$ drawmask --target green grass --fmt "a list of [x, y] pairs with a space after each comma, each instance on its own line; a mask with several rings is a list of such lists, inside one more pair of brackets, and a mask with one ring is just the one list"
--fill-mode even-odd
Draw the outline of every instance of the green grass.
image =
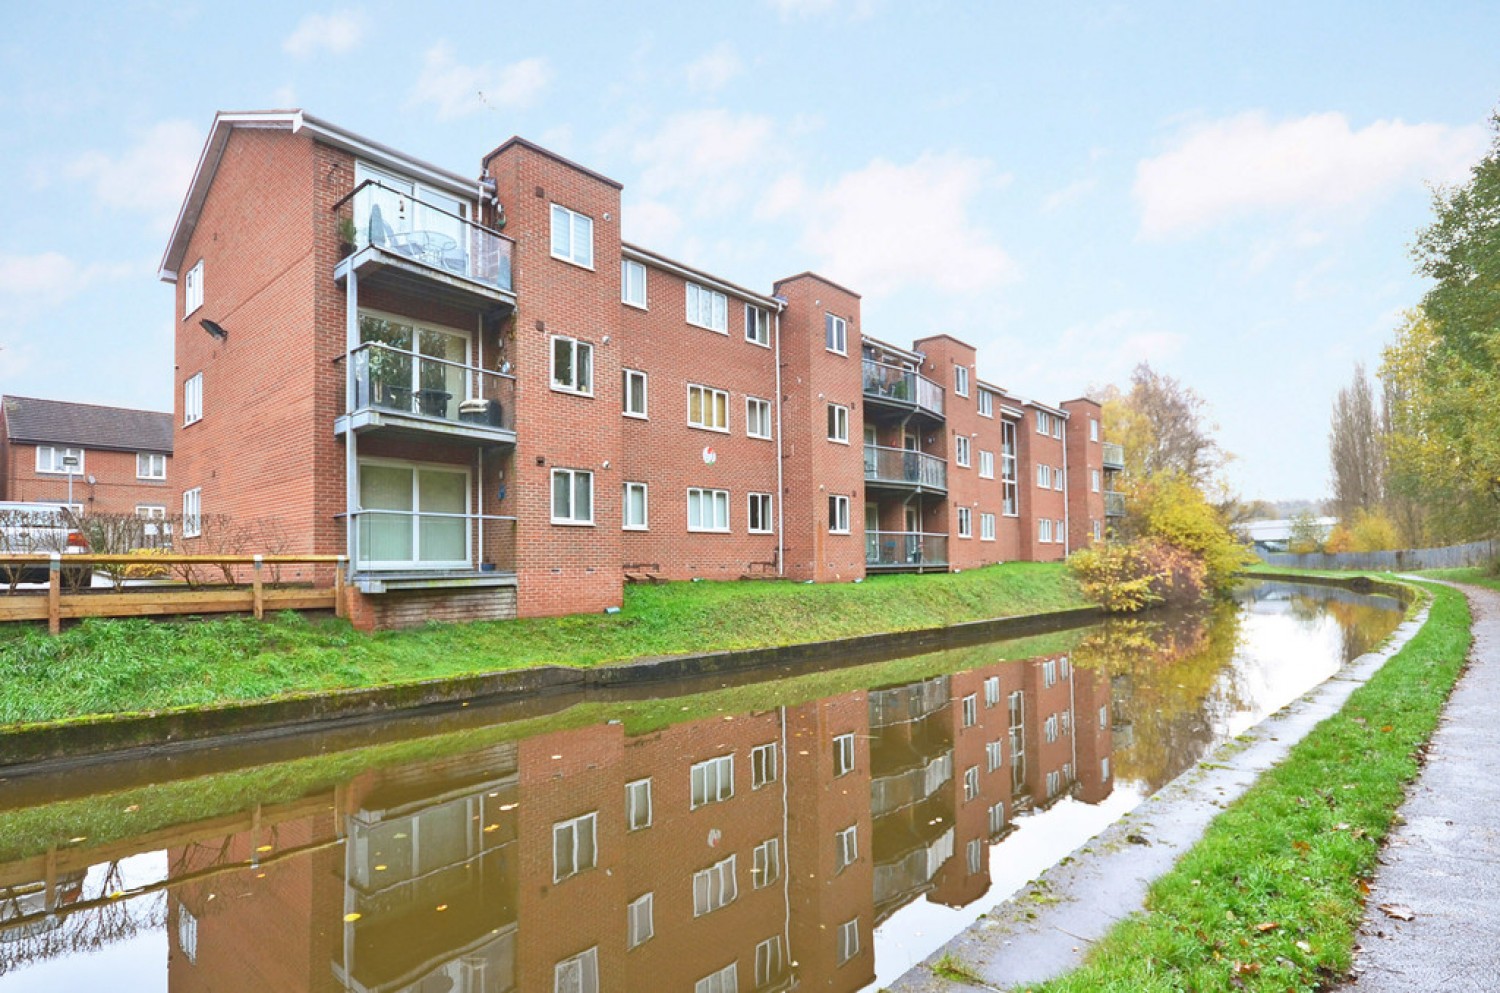
[[1422, 570], [1417, 574], [1434, 579], [1469, 584], [1483, 587], [1500, 592], [1500, 579], [1489, 567], [1468, 567], [1461, 568]]
[[1310, 990], [1325, 988], [1347, 972], [1364, 903], [1363, 885], [1373, 874], [1378, 849], [1404, 796], [1403, 788], [1418, 772], [1418, 759], [1462, 666], [1471, 641], [1467, 605], [1458, 591], [1430, 586], [1435, 598], [1425, 627], [1332, 717], [1322, 723], [1280, 763], [1214, 821], [1201, 841], [1149, 891], [1146, 910], [1121, 923], [1095, 947], [1083, 968], [1036, 989], [1050, 993], [1171, 991]]
[[811, 585], [770, 581], [679, 583], [627, 587], [621, 613], [468, 624], [433, 624], [411, 631], [362, 634], [340, 620], [311, 620], [289, 612], [267, 622], [231, 618], [205, 621], [90, 620], [51, 638], [35, 626], [0, 626], [0, 726], [108, 714], [270, 699], [282, 695], [356, 688], [549, 664], [588, 666], [652, 656], [781, 645], [1051, 611], [1088, 605], [1061, 564], [1014, 563], [955, 574], [873, 577], [862, 583]]

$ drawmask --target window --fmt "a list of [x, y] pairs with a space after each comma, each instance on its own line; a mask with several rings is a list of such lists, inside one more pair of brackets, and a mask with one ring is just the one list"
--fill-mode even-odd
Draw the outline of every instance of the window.
[[1107, 780], [1110, 778], [1110, 760], [1107, 756], [1101, 759], [1101, 780]]
[[[158, 455], [153, 452], [137, 452], [135, 456], [135, 479], [167, 479], [167, 457], [163, 455]], [[79, 469], [83, 468], [83, 453], [79, 452]]]
[[694, 384], [688, 384], [688, 424], [692, 427], [722, 432], [727, 432], [729, 428], [727, 410], [728, 392]]
[[998, 676], [992, 676], [985, 679], [983, 683], [985, 703], [986, 708], [992, 707], [998, 704], [1000, 692], [1000, 681]]
[[1068, 656], [1063, 656], [1059, 661], [1061, 677], [1065, 679], [1070, 678], [1070, 660]]
[[1065, 710], [1060, 713], [1061, 727], [1061, 732], [1065, 735], [1071, 734], [1071, 712]]
[[203, 415], [203, 378], [201, 372], [185, 379], [183, 387], [184, 415], [184, 426], [190, 425], [202, 419]]
[[688, 511], [688, 530], [702, 532], [727, 532], [729, 528], [728, 505], [729, 495], [727, 490], [709, 490], [697, 488], [690, 488], [687, 493]]
[[857, 824], [835, 832], [835, 871], [840, 872], [858, 859]]
[[592, 525], [594, 521], [592, 508], [593, 504], [593, 473], [585, 470], [554, 468], [551, 473], [552, 485], [552, 507], [551, 522], [556, 525]]
[[968, 694], [962, 698], [962, 728], [973, 727], [977, 722], [977, 694]]
[[982, 450], [979, 453], [979, 477], [986, 479], [994, 479], [994, 453]]
[[[163, 521], [166, 517], [166, 509], [164, 505], [145, 504], [134, 506], [135, 516], [140, 519], [150, 521]], [[147, 534], [157, 534], [155, 530], [148, 530]]]
[[972, 766], [965, 770], [963, 777], [964, 802], [973, 801], [979, 794], [979, 773], [978, 766]]
[[978, 411], [981, 416], [989, 417], [993, 417], [993, 403], [994, 395], [989, 391], [982, 388], [978, 392], [977, 397]]
[[833, 755], [834, 777], [839, 777], [852, 771], [855, 763], [854, 736], [851, 732], [836, 736], [833, 740]]
[[1052, 421], [1052, 437], [1058, 439], [1062, 439], [1063, 419], [1059, 416], [1053, 414]]
[[623, 412], [625, 416], [646, 419], [648, 415], [648, 396], [647, 392], [648, 378], [646, 372], [630, 369], [623, 369]]
[[992, 513], [981, 513], [980, 517], [981, 527], [980, 538], [985, 541], [994, 541], [996, 537], [996, 516]]
[[758, 889], [769, 885], [777, 880], [780, 874], [779, 838], [770, 838], [755, 847], [753, 851], [752, 884], [753, 888]]
[[38, 446], [36, 450], [36, 472], [41, 473], [66, 473], [81, 474], [84, 470], [85, 452], [80, 448], [62, 448], [50, 446]]
[[556, 204], [551, 204], [551, 253], [553, 257], [587, 268], [593, 269], [592, 219], [586, 215], [578, 213]]
[[745, 334], [746, 340], [759, 345], [770, 347], [771, 317], [769, 312], [753, 305], [746, 303], [745, 308]]
[[571, 338], [554, 336], [552, 340], [552, 362], [551, 385], [554, 390], [592, 396], [592, 345]]
[[596, 866], [596, 813], [589, 813], [576, 818], [554, 823], [554, 882], [559, 882]]
[[358, 511], [355, 554], [360, 565], [369, 568], [466, 568], [471, 562], [470, 504], [471, 490], [469, 473], [463, 468], [361, 459], [358, 465]]
[[184, 280], [184, 303], [183, 316], [184, 320], [202, 306], [204, 297], [204, 262], [201, 258], [186, 274]]
[[1039, 543], [1052, 543], [1052, 523], [1050, 519], [1040, 519], [1038, 522], [1038, 539]]
[[957, 511], [957, 525], [958, 537], [963, 538], [972, 538], [972, 513], [969, 507], [960, 507]]
[[766, 493], [749, 493], [748, 498], [748, 519], [747, 532], [752, 533], [773, 533], [772, 500], [772, 494]]
[[992, 836], [998, 833], [1004, 828], [1005, 822], [1005, 807], [1003, 801], [993, 805], [988, 808], [988, 824], [989, 832]]
[[651, 778], [626, 783], [626, 813], [627, 829], [632, 831], [650, 827], [652, 823], [652, 811]]
[[1064, 521], [1059, 519], [1054, 521], [1054, 542], [1060, 544], [1064, 543], [1066, 539], [1066, 526]]
[[1098, 725], [1101, 730], [1109, 726], [1108, 705], [1101, 705], [1098, 710]]
[[727, 321], [727, 297], [722, 293], [688, 282], [686, 286], [686, 319], [687, 323], [724, 334], [728, 334]]
[[1099, 469], [1091, 469], [1091, 491], [1097, 493], [1101, 491], [1101, 473]]
[[828, 499], [829, 527], [830, 533], [841, 534], [850, 534], [849, 499], [847, 495], [831, 495]]
[[855, 957], [859, 952], [859, 940], [858, 917], [840, 925], [837, 935], [837, 963], [841, 966]]
[[750, 758], [752, 770], [752, 790], [756, 790], [777, 780], [777, 764], [776, 745], [772, 743], [762, 745], [752, 748]]
[[772, 439], [771, 405], [768, 400], [751, 397], [746, 397], [746, 433], [748, 437], [766, 439]]
[[844, 318], [825, 313], [825, 346], [827, 350], [842, 355], [847, 355], [847, 323]]
[[1051, 489], [1051, 466], [1043, 464], [1037, 464], [1037, 484], [1039, 488], [1046, 489]]
[[737, 961], [712, 974], [697, 981], [695, 985], [694, 993], [737, 993]]
[[192, 538], [201, 536], [201, 488], [193, 488], [183, 492], [182, 503], [182, 532], [184, 538]]
[[1045, 435], [1050, 434], [1052, 417], [1050, 414], [1044, 411], [1038, 410], [1036, 413], [1036, 423], [1037, 433]]
[[1065, 484], [1065, 475], [1064, 470], [1060, 467], [1053, 467], [1053, 485], [1055, 490], [1060, 492], [1064, 490]]
[[784, 967], [781, 939], [780, 935], [774, 935], [756, 945], [755, 983], [757, 989], [768, 986], [780, 976]]
[[694, 874], [693, 882], [694, 894], [694, 917], [701, 916], [721, 908], [734, 901], [737, 897], [736, 856], [731, 855], [725, 859]]
[[997, 739], [986, 744], [986, 772], [993, 772], [1001, 767], [1003, 759], [1002, 741]]
[[729, 799], [733, 797], [733, 755], [729, 754], [704, 761], [693, 765], [690, 772], [691, 792], [691, 807], [695, 809], [700, 806]]
[[1103, 537], [1103, 530], [1101, 521], [1094, 519], [1091, 523], [1092, 538], [1096, 541], [1101, 541]]
[[622, 509], [622, 530], [648, 530], [648, 498], [647, 483], [627, 482], [623, 484]]
[[1046, 774], [1046, 793], [1049, 798], [1055, 796], [1060, 792], [1061, 786], [1061, 776], [1059, 771], [1051, 771]]
[[179, 902], [177, 908], [177, 943], [179, 949], [190, 963], [196, 963], [198, 929], [198, 922], [196, 917], [184, 906]]
[[627, 947], [634, 949], [654, 936], [654, 893], [648, 892], [629, 904], [627, 908], [628, 942]]
[[643, 309], [647, 309], [647, 294], [646, 267], [637, 261], [622, 259], [622, 302]]
[[598, 993], [599, 989], [598, 979], [597, 946], [568, 959], [558, 962], [555, 967], [554, 978], [554, 993]]
[[1058, 676], [1057, 664], [1055, 660], [1047, 660], [1042, 665], [1044, 688], [1049, 688], [1056, 684]]
[[1001, 471], [1003, 507], [1002, 511], [1005, 516], [1018, 516], [1018, 476], [1016, 450], [1015, 424], [1007, 420], [1002, 423]]
[[983, 844], [982, 839], [976, 839], [969, 840], [966, 847], [966, 858], [968, 875], [977, 875], [981, 870], [983, 862]]
[[1044, 732], [1045, 740], [1049, 743], [1055, 742], [1059, 734], [1059, 723], [1057, 714], [1050, 714], [1044, 723]]
[[1099, 442], [1099, 422], [1091, 418], [1089, 421], [1089, 434], [1091, 442]]
[[831, 441], [847, 444], [849, 440], [849, 407], [830, 403], [827, 407], [827, 438]]
[[955, 394], [961, 396], [969, 396], [969, 370], [967, 366], [959, 365], [954, 366], [955, 376]]
[[969, 467], [971, 464], [971, 444], [970, 440], [967, 436], [959, 435], [955, 435], [955, 460], [957, 465], [963, 467]]

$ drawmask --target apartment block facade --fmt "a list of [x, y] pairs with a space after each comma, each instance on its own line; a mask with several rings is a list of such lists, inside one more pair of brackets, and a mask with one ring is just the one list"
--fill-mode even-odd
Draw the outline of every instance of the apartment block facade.
[[221, 114], [216, 120], [160, 269], [176, 287], [176, 455], [185, 549], [191, 551], [199, 520], [280, 517], [303, 551], [349, 555], [357, 623], [391, 627], [428, 617], [536, 617], [616, 606], [626, 579], [775, 577], [844, 582], [882, 571], [946, 571], [1020, 559], [1050, 561], [1102, 535], [1112, 504], [1087, 474], [1110, 463], [1093, 400], [1040, 405], [980, 379], [973, 346], [942, 334], [900, 346], [865, 333], [857, 292], [807, 272], [758, 292], [622, 240], [620, 183], [517, 137], [484, 156], [476, 179], [439, 168], [300, 112]]

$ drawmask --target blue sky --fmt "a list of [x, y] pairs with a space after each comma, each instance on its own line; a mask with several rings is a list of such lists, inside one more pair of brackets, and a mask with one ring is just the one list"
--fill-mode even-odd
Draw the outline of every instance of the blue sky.
[[811, 268], [864, 294], [864, 331], [898, 343], [943, 331], [978, 345], [983, 377], [1024, 395], [1055, 402], [1125, 377], [1142, 358], [1203, 395], [1235, 461], [1229, 481], [1247, 497], [1313, 497], [1327, 493], [1327, 411], [1357, 360], [1373, 366], [1400, 312], [1421, 297], [1406, 247], [1430, 214], [1426, 182], [1460, 180], [1488, 142], [1488, 117], [1500, 100], [1500, 6], [1489, 4], [975, 4], [882, 0], [763, 0], [730, 4], [221, 4], [175, 2], [87, 4], [62, 16], [28, 4], [8, 11], [0, 52], [0, 176], [13, 193], [0, 237], [0, 392], [170, 409], [172, 292], [154, 273], [214, 111], [296, 107], [461, 173], [477, 173], [480, 155], [517, 133], [624, 182], [626, 238], [754, 288]]

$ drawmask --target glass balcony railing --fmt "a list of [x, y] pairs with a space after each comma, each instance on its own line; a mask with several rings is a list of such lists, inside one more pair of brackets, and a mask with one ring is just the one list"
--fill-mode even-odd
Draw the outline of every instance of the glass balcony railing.
[[1115, 491], [1103, 491], [1106, 517], [1123, 517], [1125, 513], [1125, 498], [1123, 493]]
[[946, 460], [920, 452], [891, 447], [865, 444], [864, 451], [865, 479], [870, 482], [905, 484], [928, 489], [946, 490]]
[[867, 567], [890, 568], [942, 567], [948, 565], [947, 549], [948, 535], [918, 532], [866, 531]]
[[1103, 449], [1102, 456], [1103, 466], [1108, 469], [1124, 469], [1124, 460], [1123, 445], [1116, 443], [1105, 442], [1101, 445]]
[[335, 206], [342, 239], [351, 239], [354, 252], [372, 246], [443, 273], [506, 292], [513, 292], [512, 275], [513, 242], [504, 235], [475, 223], [453, 211], [425, 202], [414, 195], [368, 179]]
[[908, 405], [941, 418], [944, 414], [944, 390], [940, 385], [908, 369], [867, 358], [863, 360], [863, 392], [865, 396], [892, 403]]
[[354, 371], [354, 398], [347, 408], [350, 412], [375, 409], [468, 427], [513, 432], [515, 427], [515, 380], [513, 376], [375, 342], [366, 342], [351, 353]]

